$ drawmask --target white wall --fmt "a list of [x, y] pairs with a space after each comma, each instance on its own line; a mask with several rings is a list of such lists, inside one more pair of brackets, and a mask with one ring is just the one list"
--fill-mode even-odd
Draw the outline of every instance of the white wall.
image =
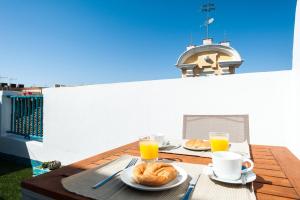
[[297, 72], [298, 73], [300, 73], [300, 1], [298, 0], [297, 3], [297, 7], [295, 17], [294, 37], [293, 52], [293, 70]]
[[300, 148], [299, 144], [300, 138], [300, 124], [299, 126], [300, 118], [300, 1], [298, 0], [297, 3], [297, 8], [295, 22], [294, 35], [293, 56], [293, 67], [292, 69], [293, 73], [293, 77], [291, 81], [292, 94], [291, 98], [291, 102], [288, 110], [290, 111], [290, 122], [289, 127], [290, 129], [288, 137], [290, 138], [288, 141], [288, 147], [299, 156], [300, 154]]
[[[44, 94], [45, 99], [44, 112], [44, 142], [43, 146], [47, 153], [46, 159], [60, 159], [68, 163], [136, 140], [140, 135], [158, 132], [162, 132], [173, 138], [181, 138], [182, 130], [182, 115], [187, 114], [250, 114], [250, 134], [251, 144], [285, 145], [284, 134], [285, 134], [287, 114], [285, 110], [291, 93], [288, 87], [290, 83], [291, 71], [245, 74], [215, 77], [165, 80], [110, 84], [84, 86], [80, 87], [59, 88], [45, 89]], [[59, 150], [59, 154], [51, 153], [51, 149]], [[67, 153], [67, 157], [63, 152]]]

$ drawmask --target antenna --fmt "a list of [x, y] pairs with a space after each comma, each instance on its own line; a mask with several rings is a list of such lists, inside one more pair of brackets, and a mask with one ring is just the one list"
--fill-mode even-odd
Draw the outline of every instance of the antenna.
[[202, 6], [202, 12], [206, 12], [206, 20], [204, 24], [206, 27], [206, 38], [209, 38], [209, 25], [213, 23], [214, 22], [214, 18], [210, 18], [210, 12], [215, 10], [215, 5], [214, 3], [210, 3], [209, 0], [207, 3]]

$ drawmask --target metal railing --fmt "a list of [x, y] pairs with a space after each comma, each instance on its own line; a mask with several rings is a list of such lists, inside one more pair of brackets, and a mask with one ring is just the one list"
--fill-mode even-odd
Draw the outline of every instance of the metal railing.
[[43, 136], [43, 96], [37, 96], [9, 96], [11, 99], [11, 129], [7, 132], [23, 136], [27, 139], [42, 140]]

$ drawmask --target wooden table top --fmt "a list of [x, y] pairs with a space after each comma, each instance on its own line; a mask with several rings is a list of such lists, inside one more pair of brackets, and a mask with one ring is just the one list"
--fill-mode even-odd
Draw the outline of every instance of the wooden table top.
[[[257, 199], [262, 200], [283, 200], [300, 199], [300, 162], [286, 147], [251, 145], [250, 144], [251, 156], [255, 164], [254, 170], [257, 176], [254, 186]], [[91, 168], [107, 163], [126, 154], [138, 156], [138, 143], [135, 142], [97, 155], [53, 171], [24, 181], [21, 184], [22, 188], [56, 199], [71, 199], [82, 200], [87, 198], [66, 191], [61, 184], [61, 179]], [[211, 162], [210, 158], [180, 155], [164, 153], [160, 153], [160, 158], [169, 158], [184, 162], [200, 164], [207, 164]]]

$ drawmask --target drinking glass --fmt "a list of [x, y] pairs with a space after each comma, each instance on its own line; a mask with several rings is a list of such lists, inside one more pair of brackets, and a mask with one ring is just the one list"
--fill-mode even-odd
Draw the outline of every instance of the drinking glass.
[[139, 143], [140, 155], [142, 160], [148, 162], [152, 162], [157, 160], [158, 158], [158, 152], [159, 146], [158, 148], [158, 143], [153, 137], [149, 136], [146, 136], [139, 139]]
[[211, 149], [212, 152], [221, 151], [228, 151], [229, 147], [229, 135], [228, 133], [218, 132], [210, 132], [209, 134], [209, 138]]

